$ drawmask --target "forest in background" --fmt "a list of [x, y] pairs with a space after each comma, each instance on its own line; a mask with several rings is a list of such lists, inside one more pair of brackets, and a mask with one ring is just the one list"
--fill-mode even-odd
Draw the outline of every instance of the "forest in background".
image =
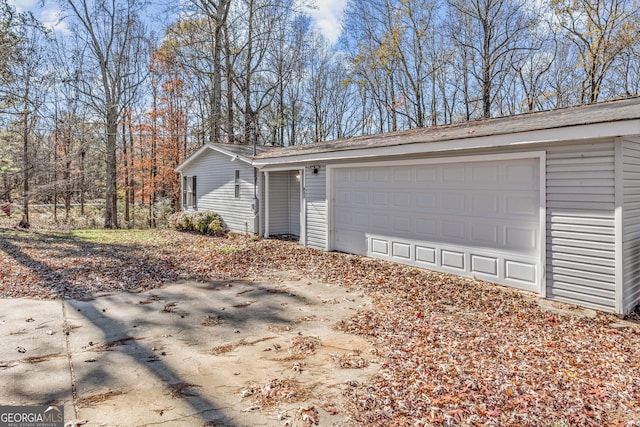
[[6, 210], [19, 208], [20, 226], [29, 227], [29, 210], [42, 204], [53, 210], [54, 221], [69, 222], [74, 214], [83, 217], [98, 211], [102, 227], [153, 227], [179, 206], [180, 183], [174, 169], [188, 155], [207, 142], [286, 146], [546, 110], [637, 95], [640, 89], [640, 0], [348, 0], [339, 41], [333, 45], [312, 27], [308, 6], [297, 0], [187, 0], [175, 3], [161, 13], [172, 21], [153, 25], [149, 14], [160, 5], [138, 0], [59, 0], [68, 30], [57, 34], [44, 27], [29, 12], [18, 12], [4, 0], [0, 2], [0, 187], [0, 203]]

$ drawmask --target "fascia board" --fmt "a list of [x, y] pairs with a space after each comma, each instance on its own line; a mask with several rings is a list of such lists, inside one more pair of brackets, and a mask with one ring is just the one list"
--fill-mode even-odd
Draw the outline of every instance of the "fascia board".
[[211, 144], [207, 143], [191, 155], [175, 168], [175, 172], [180, 172], [186, 168], [190, 163], [199, 157], [208, 149], [210, 149], [233, 158], [237, 158], [239, 160], [252, 165], [252, 160], [244, 156], [222, 148]]
[[268, 158], [258, 158], [253, 161], [254, 166], [260, 168], [271, 167], [293, 163], [312, 162], [329, 162], [338, 160], [357, 159], [365, 159], [390, 156], [435, 153], [439, 152], [485, 148], [507, 147], [545, 143], [555, 143], [567, 141], [573, 141], [640, 134], [640, 119], [616, 122], [602, 123], [539, 130], [516, 133], [470, 137], [432, 142], [416, 142], [378, 147], [370, 147], [355, 149], [345, 149], [338, 151], [325, 151], [316, 153]]

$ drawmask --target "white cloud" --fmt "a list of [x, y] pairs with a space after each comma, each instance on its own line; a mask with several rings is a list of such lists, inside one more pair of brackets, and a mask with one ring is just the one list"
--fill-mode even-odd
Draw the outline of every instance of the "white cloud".
[[40, 0], [8, 0], [9, 4], [15, 7], [18, 12], [30, 11], [36, 19], [42, 23], [47, 28], [58, 34], [67, 34], [69, 31], [68, 27], [65, 22], [60, 19], [62, 15], [61, 9], [57, 9], [49, 2], [42, 7]]
[[40, 22], [47, 28], [51, 29], [57, 34], [69, 34], [69, 29], [66, 23], [61, 20], [62, 15], [62, 11], [59, 9], [55, 9], [51, 8], [42, 10], [37, 17]]
[[35, 15], [34, 8], [35, 10], [37, 5], [39, 1], [39, 0], [8, 0], [8, 4], [14, 6], [18, 12], [27, 11], [32, 11]]
[[315, 0], [315, 8], [308, 9], [308, 13], [312, 17], [314, 27], [328, 39], [331, 43], [335, 43], [340, 35], [342, 14], [347, 1], [348, 0]]

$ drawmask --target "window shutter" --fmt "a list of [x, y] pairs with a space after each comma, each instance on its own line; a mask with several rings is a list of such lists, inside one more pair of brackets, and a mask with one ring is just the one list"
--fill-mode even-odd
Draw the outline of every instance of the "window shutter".
[[235, 198], [239, 198], [240, 196], [240, 170], [235, 170], [234, 188], [235, 192], [234, 196]]
[[192, 179], [192, 189], [193, 205], [194, 209], [197, 209], [197, 202], [196, 183], [196, 176], [193, 176]]
[[188, 178], [185, 176], [183, 176], [182, 196], [182, 206], [184, 210], [188, 207], [188, 197], [187, 199], [188, 187], [187, 189]]

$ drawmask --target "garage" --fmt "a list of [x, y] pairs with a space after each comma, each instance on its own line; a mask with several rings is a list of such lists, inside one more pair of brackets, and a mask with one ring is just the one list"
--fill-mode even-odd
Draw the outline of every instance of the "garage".
[[461, 158], [338, 166], [332, 167], [330, 189], [334, 201], [330, 221], [333, 250], [364, 255], [486, 280], [537, 292], [541, 291], [544, 242], [543, 230], [544, 194], [541, 194], [541, 153], [520, 154], [515, 159], [508, 156], [482, 156], [461, 160]]

